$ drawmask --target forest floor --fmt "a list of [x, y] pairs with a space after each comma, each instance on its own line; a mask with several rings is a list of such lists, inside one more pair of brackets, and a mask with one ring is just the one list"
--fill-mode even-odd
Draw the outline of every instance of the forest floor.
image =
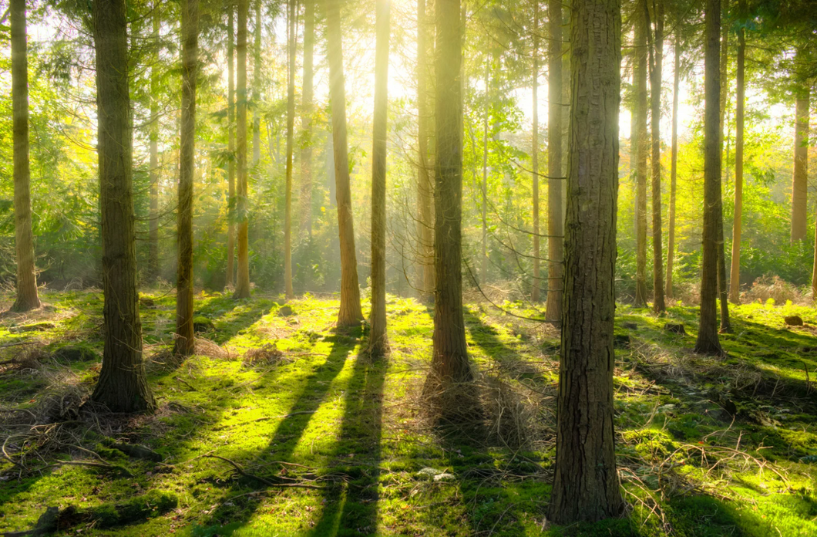
[[[99, 291], [43, 292], [44, 308], [29, 315], [0, 317], [0, 533], [29, 530], [59, 521], [58, 535], [326, 536], [337, 535], [500, 536], [547, 535], [816, 536], [817, 527], [817, 309], [789, 305], [753, 304], [732, 308], [734, 333], [722, 336], [726, 359], [692, 355], [698, 310], [673, 306], [665, 317], [619, 304], [616, 320], [615, 398], [618, 465], [628, 510], [622, 518], [593, 525], [551, 526], [546, 519], [554, 455], [554, 419], [559, 339], [554, 328], [512, 317], [477, 303], [467, 306], [467, 335], [483, 408], [473, 426], [465, 429], [436, 428], [426, 418], [422, 389], [430, 358], [432, 311], [412, 299], [388, 298], [391, 356], [374, 362], [365, 354], [366, 328], [342, 333], [334, 329], [338, 301], [308, 297], [286, 303], [274, 296], [235, 301], [222, 294], [197, 295], [199, 354], [179, 363], [168, 354], [175, 313], [172, 293], [143, 294], [142, 318], [149, 379], [159, 407], [155, 415], [119, 416], [85, 404], [100, 370], [102, 301]], [[784, 316], [801, 315], [805, 326], [786, 326]], [[686, 335], [663, 330], [665, 323], [684, 324]], [[531, 315], [521, 304], [505, 304], [518, 315]], [[0, 294], [0, 310], [8, 309], [12, 296]]]

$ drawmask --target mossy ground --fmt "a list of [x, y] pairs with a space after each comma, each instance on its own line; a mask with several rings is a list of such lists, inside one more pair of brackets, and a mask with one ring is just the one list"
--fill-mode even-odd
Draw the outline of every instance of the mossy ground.
[[[391, 353], [387, 360], [371, 361], [365, 354], [366, 328], [340, 333], [333, 328], [338, 301], [308, 297], [288, 303], [292, 315], [280, 315], [280, 297], [259, 297], [238, 302], [220, 294], [198, 295], [196, 313], [213, 321], [200, 335], [220, 345], [228, 353], [149, 364], [150, 382], [160, 407], [154, 416], [102, 416], [61, 426], [73, 441], [33, 447], [22, 437], [10, 437], [6, 450], [40, 472], [24, 472], [0, 460], [0, 531], [31, 529], [48, 506], [87, 508], [117, 503], [148, 491], [170, 492], [179, 498], [177, 509], [143, 522], [103, 529], [92, 523], [62, 531], [66, 535], [322, 536], [341, 535], [521, 536], [546, 535], [817, 536], [817, 311], [810, 308], [753, 303], [732, 309], [734, 333], [722, 336], [726, 359], [692, 356], [697, 313], [693, 308], [673, 307], [664, 318], [625, 306], [618, 308], [616, 391], [619, 468], [629, 509], [626, 517], [593, 525], [549, 526], [545, 518], [552, 474], [555, 385], [558, 378], [558, 334], [552, 329], [471, 304], [466, 317], [470, 352], [479, 375], [485, 421], [469, 433], [431, 428], [423, 418], [422, 384], [428, 365], [432, 327], [431, 311], [411, 299], [388, 298]], [[98, 374], [98, 359], [59, 364], [46, 356], [63, 345], [82, 345], [101, 356], [101, 297], [99, 292], [48, 293], [42, 297], [49, 306], [24, 318], [0, 318], [0, 346], [36, 340], [40, 345], [39, 366], [0, 366], [0, 407], [38, 411], [46, 399], [66, 392], [88, 394]], [[159, 292], [149, 295], [141, 311], [147, 356], [160, 362], [173, 336], [174, 296]], [[100, 444], [100, 434], [148, 446], [163, 456], [163, 464], [133, 458]], [[44, 466], [52, 460], [100, 460], [82, 449], [93, 451], [109, 463], [127, 467], [134, 477], [86, 466]], [[26, 432], [24, 414], [0, 413], [2, 439]], [[310, 485], [318, 488], [272, 487], [252, 477], [238, 475], [227, 461], [207, 456], [225, 457], [270, 483]], [[275, 344], [270, 360], [242, 361], [245, 351]], [[670, 334], [661, 329], [666, 322], [684, 322], [689, 335]], [[783, 317], [796, 313], [806, 321], [805, 327], [785, 327]], [[27, 346], [0, 347], [1, 362]], [[520, 314], [532, 315], [520, 305], [506, 304]], [[19, 327], [50, 322], [28, 332]]]

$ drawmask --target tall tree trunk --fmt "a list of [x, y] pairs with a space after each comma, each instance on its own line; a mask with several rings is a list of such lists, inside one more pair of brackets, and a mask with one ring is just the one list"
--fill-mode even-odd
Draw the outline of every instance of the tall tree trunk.
[[294, 86], [296, 45], [295, 0], [288, 0], [288, 77], [287, 100], [287, 123], [285, 205], [284, 232], [284, 273], [285, 293], [286, 299], [294, 299], [292, 280], [291, 218], [292, 208], [292, 178], [294, 139], [295, 93]]
[[[567, 190], [568, 160], [567, 155], [568, 151], [570, 126], [571, 96], [572, 89], [571, 84], [571, 58], [570, 37], [568, 36], [566, 47], [564, 36], [562, 40], [561, 91], [561, 120], [562, 124], [561, 147], [561, 160], [562, 166], [560, 177], [564, 177], [561, 188], [561, 204], [560, 208], [563, 231], [566, 222], [567, 204]], [[564, 0], [562, 4], [563, 28], [571, 28], [572, 14], [571, 8], [572, 0]], [[564, 269], [561, 263], [562, 276], [559, 289], [564, 289], [563, 279]], [[564, 244], [564, 237], [560, 241]], [[561, 305], [562, 298], [558, 301]], [[563, 253], [560, 258], [563, 259]]]
[[560, 321], [562, 307], [564, 239], [563, 194], [562, 143], [563, 92], [562, 53], [562, 2], [558, 0], [550, 0], [548, 6], [550, 37], [549, 41], [548, 106], [548, 257], [548, 266], [546, 319], [555, 322]]
[[248, 0], [237, 0], [237, 94], [236, 107], [237, 153], [236, 157], [237, 169], [237, 198], [236, 203], [238, 227], [238, 268], [236, 288], [234, 294], [234, 299], [250, 298], [249, 260], [248, 255], [248, 197], [247, 164], [247, 80], [246, 72], [247, 62], [247, 34]]
[[341, 327], [358, 325], [363, 318], [361, 307], [357, 268], [348, 159], [346, 113], [346, 102], [339, 0], [324, 0], [326, 13], [327, 37], [327, 56], [330, 72], [330, 92], [334, 153], [334, 164], [338, 213], [338, 226], [340, 245], [341, 271], [341, 297], [337, 325]]
[[488, 169], [488, 135], [489, 125], [490, 103], [489, 86], [490, 88], [490, 70], [491, 64], [486, 54], [485, 75], [485, 96], [483, 122], [482, 174], [481, 193], [481, 228], [482, 232], [481, 249], [482, 249], [480, 275], [481, 284], [487, 283], [487, 195]]
[[[808, 148], [810, 93], [808, 83], [804, 81], [799, 81], [800, 86], [795, 93], [795, 128], [794, 151], [794, 167], [792, 183], [792, 199], [791, 240], [792, 244], [799, 240], [805, 239], [807, 228], [807, 202], [808, 180]], [[795, 60], [798, 64], [806, 64], [805, 54], [802, 49], [797, 49]]]
[[434, 246], [434, 222], [433, 165], [429, 145], [432, 117], [431, 92], [429, 87], [430, 61], [430, 51], [433, 41], [429, 35], [430, 18], [426, 10], [425, 0], [418, 0], [417, 84], [418, 92], [418, 177], [417, 189], [418, 219], [417, 224], [418, 248], [418, 259], [417, 263], [421, 277], [419, 286], [421, 297], [425, 300], [433, 300], [435, 285]]
[[228, 150], [229, 154], [228, 167], [228, 209], [227, 213], [228, 221], [226, 287], [233, 288], [235, 284], [235, 271], [234, 267], [235, 255], [236, 188], [236, 183], [235, 100], [235, 64], [234, 51], [235, 45], [234, 26], [235, 5], [231, 1], [228, 5], [229, 13], [227, 35], [228, 89], [227, 99], [228, 123]]
[[647, 305], [646, 270], [647, 246], [647, 163], [649, 151], [649, 142], [647, 138], [647, 118], [648, 114], [647, 93], [647, 31], [644, 10], [639, 6], [635, 7], [635, 47], [634, 58], [635, 102], [636, 112], [635, 117], [637, 161], [636, 166], [636, 268], [636, 287], [635, 306], [642, 307]]
[[[462, 139], [461, 118], [463, 109], [462, 88], [459, 79], [461, 74], [463, 33], [460, 18], [460, 0], [436, 0], [435, 7], [437, 53], [435, 66], [436, 84], [436, 161], [434, 194], [435, 204], [435, 259], [436, 281], [432, 363], [432, 370], [426, 383], [426, 390], [432, 390], [440, 386], [444, 390], [456, 384], [472, 380], [465, 337], [462, 298]], [[463, 409], [444, 407], [443, 411], [461, 413]]]
[[674, 72], [671, 150], [671, 164], [670, 195], [668, 221], [668, 246], [666, 276], [666, 294], [668, 298], [673, 298], [673, 275], [675, 248], [676, 195], [678, 146], [678, 110], [680, 98], [679, 91], [680, 82], [681, 32], [681, 22], [678, 22], [675, 31], [674, 58]]
[[9, 8], [11, 29], [12, 67], [13, 141], [14, 146], [13, 157], [14, 201], [17, 274], [17, 297], [10, 310], [17, 312], [24, 312], [41, 307], [37, 288], [32, 226], [30, 191], [29, 130], [28, 77], [26, 23], [26, 9], [25, 0], [11, 0]]
[[158, 157], [159, 117], [158, 81], [159, 75], [159, 48], [160, 28], [159, 3], [153, 7], [152, 26], [152, 39], [155, 50], [152, 60], [150, 80], [150, 119], [149, 142], [149, 226], [148, 249], [148, 281], [154, 282], [159, 274], [158, 244], [159, 204], [159, 177], [160, 171]]
[[[658, 314], [663, 313], [666, 309], [664, 296], [663, 277], [662, 228], [661, 189], [661, 151], [660, 128], [661, 106], [661, 89], [663, 70], [663, 38], [664, 10], [662, 1], [655, 5], [654, 41], [650, 45], [650, 61], [651, 81], [650, 86], [651, 108], [652, 174], [651, 192], [652, 196], [652, 228], [653, 250], [653, 278], [654, 296], [653, 311]], [[649, 7], [646, 0], [644, 6], [647, 22], [648, 34], [650, 31]]]
[[550, 519], [559, 524], [598, 520], [619, 515], [624, 507], [617, 477], [614, 443], [613, 373], [615, 365], [613, 342], [615, 298], [614, 288], [619, 150], [618, 123], [620, 102], [621, 20], [619, 0], [587, 0], [574, 5], [572, 35], [572, 106], [571, 110], [567, 220], [565, 250], [565, 279], [559, 390], [557, 402], [557, 434], [555, 475], [550, 504]]
[[302, 104], [301, 111], [302, 142], [300, 159], [301, 175], [300, 202], [300, 216], [299, 235], [301, 240], [311, 241], [312, 233], [312, 160], [313, 155], [312, 122], [314, 93], [313, 88], [313, 65], [315, 30], [315, 0], [305, 0], [304, 23], [303, 68]]
[[[740, 263], [742, 223], [743, 181], [744, 120], [745, 94], [745, 32], [742, 26], [738, 34], [737, 66], [736, 81], [736, 122], [735, 169], [734, 216], [731, 258], [730, 291], [730, 300], [735, 304], [740, 304]], [[746, 8], [745, 0], [739, 0], [740, 17], [744, 17]]]
[[252, 92], [253, 120], [252, 128], [253, 136], [253, 155], [252, 166], [256, 167], [260, 160], [260, 115], [261, 71], [261, 40], [262, 34], [261, 11], [261, 0], [255, 0], [255, 19], [253, 57], [254, 61], [253, 69]]
[[389, 0], [377, 0], [376, 8], [375, 96], [373, 126], [371, 243], [372, 241], [371, 276], [372, 285], [371, 302], [371, 327], [369, 341], [369, 350], [372, 356], [379, 356], [385, 354], [387, 348], [386, 317], [386, 184], [388, 85], [389, 47]]
[[177, 283], [176, 314], [176, 329], [174, 347], [174, 354], [188, 356], [194, 354], [195, 340], [193, 321], [194, 311], [193, 269], [193, 198], [195, 167], [196, 80], [198, 68], [198, 0], [182, 0], [181, 6], [182, 30], [182, 97], [181, 112], [182, 116], [180, 154], [180, 169], [178, 191], [178, 247], [179, 251]]
[[156, 405], [146, 380], [142, 349], [134, 235], [134, 217], [132, 171], [132, 134], [130, 111], [126, 7], [124, 0], [93, 2], [93, 26], [96, 61], [98, 136], [102, 249], [103, 293], [103, 329], [104, 345], [102, 369], [91, 399], [106, 406], [113, 412], [128, 412], [153, 410]]
[[540, 243], [539, 222], [540, 218], [539, 203], [539, 163], [538, 159], [539, 147], [538, 93], [539, 71], [539, 1], [534, 1], [533, 49], [532, 99], [533, 113], [531, 158], [532, 156], [532, 175], [533, 229], [533, 273], [531, 297], [532, 302], [536, 303], [540, 302]]
[[700, 321], [695, 353], [722, 355], [718, 336], [716, 303], [718, 291], [717, 278], [718, 252], [718, 219], [722, 218], [719, 200], [721, 194], [720, 107], [720, 78], [719, 57], [720, 47], [719, 36], [721, 13], [721, 0], [706, 0], [705, 19], [705, 110], [704, 125], [705, 147], [704, 194], [703, 232]]
[[[718, 257], [717, 266], [718, 293], [721, 316], [720, 317], [720, 331], [724, 333], [731, 332], [728, 307], [728, 289], [726, 281], [725, 249], [722, 201], [723, 197], [722, 184], [723, 179], [721, 179], [720, 192], [717, 199], [717, 211], [720, 215], [716, 223], [717, 229], [718, 244], [717, 253]], [[721, 45], [719, 106], [720, 104], [719, 119], [719, 149], [721, 153], [721, 175], [723, 175], [723, 156], [726, 124], [725, 115], [728, 93], [728, 49], [729, 27], [728, 21], [721, 25]], [[729, 15], [729, 0], [722, 0], [722, 11], [725, 17]]]

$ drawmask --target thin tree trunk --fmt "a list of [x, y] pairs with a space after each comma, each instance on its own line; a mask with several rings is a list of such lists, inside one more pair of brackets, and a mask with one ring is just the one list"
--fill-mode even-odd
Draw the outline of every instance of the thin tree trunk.
[[488, 136], [490, 104], [489, 88], [490, 80], [490, 61], [486, 55], [485, 76], [485, 96], [483, 122], [482, 174], [481, 193], [482, 198], [481, 209], [481, 218], [482, 240], [481, 244], [482, 252], [481, 258], [480, 279], [482, 284], [487, 283], [487, 189], [488, 167]]
[[[563, 177], [561, 185], [561, 202], [560, 206], [562, 226], [563, 231], [566, 222], [567, 206], [567, 191], [568, 159], [567, 155], [568, 151], [570, 126], [571, 96], [572, 89], [571, 84], [571, 60], [570, 37], [569, 35], [566, 42], [562, 33], [561, 93], [561, 123], [562, 127], [561, 142], [561, 160], [562, 168], [559, 175]], [[563, 0], [562, 5], [562, 28], [570, 28], [572, 18], [571, 5], [571, 0]], [[559, 291], [564, 290], [564, 267], [560, 264], [562, 276], [560, 283]], [[560, 240], [563, 249], [564, 240], [563, 236]], [[559, 298], [560, 305], [564, 299]], [[564, 259], [562, 254], [559, 259]]]
[[284, 273], [285, 293], [286, 299], [294, 299], [294, 294], [292, 282], [292, 250], [291, 245], [292, 181], [294, 137], [295, 95], [294, 85], [295, 69], [296, 39], [295, 32], [296, 28], [295, 21], [296, 12], [295, 7], [295, 0], [288, 0], [288, 77], [287, 100], [286, 180], [285, 189], [284, 248]]
[[252, 93], [253, 119], [252, 129], [253, 135], [253, 157], [252, 164], [253, 168], [257, 166], [260, 160], [260, 109], [261, 77], [261, 38], [262, 34], [261, 11], [261, 0], [255, 0], [255, 23], [253, 56], [254, 60], [253, 70]]
[[531, 150], [532, 168], [533, 239], [533, 275], [531, 297], [532, 302], [536, 303], [540, 302], [540, 243], [539, 222], [540, 218], [539, 209], [539, 163], [538, 159], [539, 147], [538, 93], [539, 71], [539, 1], [534, 3], [533, 52], [532, 91], [533, 120], [532, 129], [532, 146]]
[[178, 246], [179, 250], [176, 307], [176, 329], [174, 345], [174, 354], [188, 356], [194, 354], [195, 342], [193, 321], [194, 311], [193, 266], [193, 198], [195, 166], [196, 81], [198, 66], [198, 0], [182, 0], [181, 6], [182, 30], [182, 98], [181, 111], [182, 115], [180, 157], [180, 170], [178, 190]]
[[363, 318], [360, 302], [360, 295], [357, 268], [348, 159], [345, 85], [343, 61], [341, 26], [339, 4], [340, 0], [324, 0], [326, 13], [327, 37], [327, 56], [330, 72], [330, 94], [334, 151], [334, 163], [338, 212], [338, 227], [340, 243], [341, 277], [341, 297], [337, 325], [341, 327], [358, 325]]
[[313, 156], [312, 123], [314, 93], [313, 88], [313, 65], [315, 26], [314, 0], [305, 0], [304, 25], [303, 66], [302, 106], [301, 113], [302, 141], [300, 162], [301, 170], [300, 209], [300, 220], [299, 233], [301, 240], [311, 241], [312, 233], [312, 160]]
[[435, 283], [434, 248], [434, 205], [432, 160], [429, 145], [432, 117], [431, 92], [429, 88], [430, 48], [433, 40], [429, 39], [429, 17], [426, 11], [425, 0], [418, 0], [417, 84], [418, 88], [418, 173], [417, 196], [418, 212], [417, 232], [419, 245], [418, 260], [417, 264], [421, 275], [419, 288], [421, 296], [424, 300], [433, 300]]
[[228, 88], [228, 102], [227, 106], [228, 116], [228, 150], [229, 154], [228, 167], [228, 209], [227, 213], [228, 223], [226, 288], [231, 289], [235, 286], [235, 271], [234, 267], [235, 255], [236, 185], [236, 168], [235, 115], [235, 65], [234, 50], [235, 46], [234, 25], [235, 6], [231, 1], [228, 5], [229, 13], [227, 36]]
[[636, 113], [635, 118], [637, 159], [636, 166], [636, 258], [636, 285], [635, 306], [644, 308], [647, 304], [646, 271], [647, 247], [647, 163], [649, 151], [649, 142], [647, 138], [647, 118], [648, 114], [647, 85], [647, 31], [644, 9], [636, 5], [635, 20], [635, 57], [634, 64]]
[[[745, 94], [745, 79], [744, 75], [745, 53], [745, 33], [742, 26], [738, 34], [737, 66], [736, 81], [737, 86], [736, 109], [735, 176], [734, 211], [733, 236], [732, 240], [730, 286], [730, 300], [735, 304], [740, 304], [740, 263], [742, 223], [743, 181], [744, 120]], [[739, 10], [743, 18], [746, 9], [745, 0], [739, 0]]]
[[376, 0], [376, 41], [375, 76], [375, 94], [373, 128], [373, 145], [371, 237], [372, 244], [371, 275], [372, 286], [371, 303], [371, 328], [369, 340], [369, 350], [372, 356], [381, 356], [387, 351], [386, 314], [386, 183], [388, 84], [389, 46], [389, 0]]
[[158, 79], [159, 75], [159, 46], [160, 28], [159, 3], [153, 7], [152, 26], [152, 38], [155, 51], [152, 60], [150, 80], [150, 118], [149, 143], [149, 226], [148, 249], [148, 281], [155, 282], [159, 274], [158, 244], [159, 194], [159, 177], [160, 171], [158, 159], [159, 119]]
[[237, 119], [236, 123], [237, 137], [237, 200], [238, 242], [238, 268], [236, 288], [234, 294], [234, 299], [250, 298], [249, 260], [248, 255], [248, 213], [247, 152], [247, 80], [246, 72], [247, 62], [247, 34], [248, 0], [237, 0], [237, 42], [236, 46], [237, 58]]
[[598, 520], [619, 515], [624, 508], [616, 472], [613, 394], [613, 374], [615, 363], [613, 344], [615, 293], [616, 230], [619, 150], [618, 123], [620, 100], [621, 23], [620, 0], [588, 0], [574, 4], [572, 36], [572, 103], [571, 107], [567, 223], [566, 230], [564, 303], [559, 388], [557, 403], [557, 432], [555, 474], [548, 517], [558, 524]]
[[116, 412], [152, 411], [156, 405], [147, 383], [143, 360], [134, 235], [134, 217], [132, 171], [132, 132], [130, 116], [126, 6], [124, 0], [93, 2], [93, 21], [98, 112], [98, 146], [101, 218], [103, 289], [103, 331], [104, 345], [102, 369], [91, 399]]
[[[804, 81], [800, 81], [801, 86], [795, 91], [795, 128], [794, 151], [794, 167], [792, 185], [792, 199], [791, 240], [792, 244], [799, 240], [805, 239], [807, 230], [807, 203], [808, 181], [808, 146], [810, 95], [809, 85]], [[799, 64], [806, 64], [805, 54], [802, 49], [798, 49], [796, 53], [795, 62]]]
[[719, 59], [720, 45], [719, 38], [721, 11], [721, 0], [706, 0], [705, 19], [705, 115], [704, 120], [705, 152], [703, 231], [702, 235], [703, 249], [701, 284], [701, 299], [699, 328], [695, 349], [695, 353], [719, 355], [723, 352], [719, 342], [717, 323], [717, 300], [718, 230], [717, 221], [721, 218], [719, 201], [721, 190], [720, 111], [720, 76]]
[[[726, 281], [725, 247], [723, 223], [723, 213], [722, 204], [723, 194], [722, 187], [723, 179], [720, 180], [720, 192], [716, 202], [718, 206], [717, 211], [721, 216], [716, 221], [718, 242], [717, 253], [718, 257], [717, 268], [718, 292], [720, 311], [720, 331], [724, 333], [731, 332], [728, 307], [728, 289]], [[721, 175], [723, 175], [723, 157], [725, 134], [725, 116], [728, 93], [728, 50], [729, 24], [726, 20], [721, 26], [721, 39], [720, 82], [719, 103], [720, 107], [719, 116], [719, 149], [721, 153], [722, 165]], [[722, 11], [725, 17], [729, 15], [729, 0], [722, 0]]]
[[[663, 276], [661, 188], [661, 151], [660, 128], [661, 106], [661, 89], [663, 70], [663, 36], [664, 14], [663, 3], [659, 2], [655, 5], [655, 13], [654, 40], [650, 45], [650, 67], [651, 75], [650, 92], [651, 102], [652, 180], [651, 188], [652, 200], [653, 275], [654, 299], [653, 310], [657, 315], [666, 311], [664, 295]], [[647, 20], [648, 35], [650, 31], [649, 8], [646, 0], [643, 3]]]
[[676, 193], [677, 175], [678, 141], [678, 110], [680, 98], [679, 92], [680, 80], [681, 34], [680, 21], [675, 31], [674, 58], [674, 78], [672, 124], [670, 196], [668, 220], [668, 245], [666, 279], [666, 294], [668, 298], [673, 298], [673, 275], [675, 248]]
[[562, 307], [564, 239], [563, 196], [563, 185], [562, 154], [563, 150], [562, 143], [563, 92], [562, 53], [562, 2], [558, 0], [549, 0], [548, 11], [550, 35], [549, 46], [548, 101], [548, 218], [548, 266], [546, 319], [553, 322], [560, 321]]
[[13, 163], [15, 229], [17, 272], [16, 299], [10, 311], [23, 312], [41, 307], [37, 288], [31, 212], [30, 185], [28, 76], [26, 24], [26, 9], [25, 0], [11, 0], [9, 10], [11, 28], [12, 66], [13, 141], [14, 146]]

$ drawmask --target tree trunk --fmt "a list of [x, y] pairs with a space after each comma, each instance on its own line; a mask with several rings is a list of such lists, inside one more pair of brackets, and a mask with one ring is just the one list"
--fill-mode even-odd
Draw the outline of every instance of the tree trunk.
[[253, 169], [257, 166], [260, 160], [260, 115], [261, 71], [261, 36], [262, 32], [261, 13], [261, 0], [255, 0], [255, 14], [254, 43], [253, 56], [254, 62], [253, 69], [252, 92], [253, 122], [252, 126], [253, 138], [253, 158], [252, 163]]
[[[807, 230], [807, 202], [808, 180], [808, 148], [810, 93], [808, 84], [804, 81], [800, 81], [800, 86], [795, 93], [795, 128], [794, 151], [794, 167], [792, 185], [792, 203], [791, 240], [792, 244], [797, 241], [805, 239]], [[798, 49], [796, 55], [796, 63], [801, 64], [807, 63], [802, 50]]]
[[[436, 85], [436, 162], [434, 195], [435, 203], [435, 260], [436, 280], [432, 369], [426, 384], [427, 390], [438, 384], [444, 389], [472, 379], [466, 344], [462, 300], [462, 228], [462, 132], [460, 125], [463, 103], [459, 78], [461, 73], [463, 35], [460, 19], [460, 0], [436, 0], [435, 7], [437, 52], [435, 65]], [[460, 413], [462, 409], [445, 408], [443, 410]]]
[[292, 280], [291, 218], [292, 209], [292, 178], [294, 139], [295, 93], [294, 86], [296, 45], [295, 0], [288, 0], [288, 73], [287, 106], [286, 176], [285, 193], [284, 244], [284, 279], [286, 299], [294, 299]]
[[341, 297], [337, 325], [341, 327], [358, 325], [363, 318], [361, 307], [357, 268], [348, 159], [346, 113], [346, 102], [339, 0], [325, 0], [327, 35], [327, 56], [330, 72], [330, 93], [334, 154], [334, 164], [338, 213], [338, 227], [340, 244], [341, 278]]
[[619, 515], [624, 507], [617, 477], [614, 443], [613, 373], [615, 365], [613, 342], [615, 299], [616, 230], [619, 150], [618, 123], [620, 101], [621, 21], [619, 0], [588, 0], [574, 4], [572, 35], [572, 106], [571, 110], [567, 218], [565, 250], [565, 279], [559, 390], [557, 402], [557, 433], [555, 475], [550, 504], [550, 519], [559, 524], [598, 520]]
[[180, 151], [180, 169], [178, 191], [178, 246], [179, 250], [176, 307], [176, 329], [174, 345], [174, 354], [188, 356], [194, 353], [195, 341], [193, 321], [194, 311], [193, 266], [193, 199], [195, 164], [196, 82], [198, 66], [198, 0], [182, 0], [181, 6], [182, 30], [182, 98], [181, 111], [182, 117]]
[[102, 249], [103, 291], [104, 298], [103, 317], [104, 352], [100, 376], [92, 396], [93, 400], [106, 406], [113, 412], [128, 412], [153, 410], [156, 405], [147, 383], [143, 361], [134, 236], [134, 217], [132, 171], [132, 135], [130, 112], [126, 7], [123, 0], [93, 2], [93, 25], [96, 60], [98, 136]]
[[[740, 304], [740, 263], [742, 223], [743, 181], [744, 120], [745, 90], [744, 66], [745, 62], [745, 33], [742, 26], [738, 34], [737, 66], [736, 81], [737, 86], [736, 107], [735, 182], [733, 232], [731, 256], [730, 299], [734, 304]], [[746, 9], [745, 0], [739, 0], [739, 9], [743, 18]]]
[[698, 335], [695, 349], [696, 353], [719, 355], [723, 352], [718, 339], [716, 299], [718, 293], [717, 276], [718, 254], [718, 219], [722, 218], [719, 200], [721, 193], [720, 108], [719, 29], [720, 31], [721, 0], [706, 0], [705, 19], [705, 104], [704, 131], [705, 143], [704, 198], [702, 245], [703, 256], [702, 263], [700, 321]]
[[300, 162], [301, 170], [300, 209], [300, 216], [299, 235], [301, 240], [311, 241], [312, 233], [312, 165], [313, 149], [312, 130], [313, 100], [314, 96], [313, 85], [313, 65], [315, 26], [314, 0], [305, 0], [304, 25], [303, 69], [302, 105], [301, 114], [302, 142]]
[[12, 65], [13, 140], [14, 147], [13, 158], [14, 202], [17, 270], [17, 297], [10, 311], [23, 312], [41, 307], [37, 288], [32, 226], [30, 190], [28, 79], [26, 23], [26, 9], [25, 0], [11, 0], [9, 8], [11, 29]]
[[431, 68], [429, 60], [433, 40], [429, 38], [429, 17], [426, 11], [425, 0], [418, 0], [417, 84], [418, 90], [418, 173], [417, 196], [418, 212], [417, 231], [419, 247], [417, 264], [421, 275], [419, 288], [421, 297], [425, 300], [433, 299], [435, 287], [434, 242], [434, 222], [433, 165], [429, 145], [432, 117], [431, 93], [428, 81]]
[[485, 96], [483, 122], [482, 174], [481, 193], [481, 224], [482, 236], [481, 245], [482, 253], [481, 257], [480, 280], [483, 285], [487, 283], [487, 192], [488, 166], [488, 134], [489, 124], [490, 102], [489, 88], [490, 86], [490, 61], [486, 55], [485, 74]]
[[[654, 297], [653, 310], [657, 315], [666, 311], [664, 295], [663, 277], [662, 228], [661, 189], [661, 151], [660, 128], [661, 106], [661, 90], [663, 70], [663, 36], [664, 14], [663, 3], [659, 2], [655, 6], [654, 40], [650, 47], [650, 61], [651, 81], [650, 86], [651, 108], [652, 174], [651, 192], [652, 196], [652, 228], [653, 250], [653, 277]], [[649, 8], [646, 0], [644, 6], [648, 30], [650, 32]]]
[[155, 282], [159, 274], [158, 243], [159, 205], [159, 179], [160, 171], [158, 159], [159, 118], [158, 80], [159, 74], [159, 46], [160, 28], [159, 3], [153, 7], [152, 26], [152, 38], [155, 49], [152, 61], [150, 80], [150, 119], [149, 142], [149, 226], [148, 249], [148, 263], [147, 278], [149, 282]]
[[532, 147], [531, 151], [532, 165], [532, 192], [533, 214], [533, 234], [532, 238], [533, 244], [533, 273], [531, 297], [532, 302], [536, 303], [540, 301], [540, 236], [539, 191], [539, 164], [538, 160], [539, 146], [538, 94], [539, 70], [539, 1], [534, 3], [533, 52], [532, 93], [533, 120], [532, 127]]
[[237, 7], [237, 98], [236, 107], [237, 153], [236, 157], [237, 169], [237, 200], [236, 204], [238, 227], [238, 268], [236, 288], [234, 294], [234, 299], [250, 298], [249, 262], [248, 253], [248, 197], [247, 164], [247, 80], [246, 72], [247, 62], [247, 34], [248, 0], [237, 0]]
[[635, 6], [635, 48], [634, 57], [635, 99], [636, 112], [635, 117], [637, 161], [636, 166], [636, 268], [636, 287], [635, 306], [644, 308], [647, 304], [646, 272], [647, 242], [647, 165], [649, 149], [649, 143], [647, 139], [647, 32], [644, 10], [639, 6]]
[[668, 221], [668, 246], [666, 276], [666, 297], [673, 298], [673, 275], [675, 248], [676, 193], [677, 177], [678, 139], [678, 110], [680, 98], [679, 91], [680, 82], [681, 32], [681, 22], [677, 22], [678, 26], [675, 30], [674, 59], [674, 74], [671, 149], [671, 162], [670, 195]]
[[[726, 282], [725, 247], [723, 224], [723, 216], [722, 201], [723, 197], [722, 178], [719, 193], [716, 202], [718, 206], [717, 211], [720, 215], [716, 221], [718, 242], [717, 253], [718, 257], [717, 266], [718, 295], [721, 315], [720, 320], [720, 331], [724, 333], [731, 332], [728, 307], [728, 288]], [[725, 115], [728, 93], [728, 48], [729, 26], [728, 21], [721, 25], [721, 46], [719, 102], [720, 106], [719, 117], [719, 149], [722, 156], [721, 175], [723, 175], [723, 155], [725, 135]], [[722, 0], [722, 11], [727, 17], [729, 12], [729, 0]]]
[[371, 318], [371, 327], [369, 341], [369, 350], [372, 356], [379, 356], [385, 354], [387, 348], [386, 317], [386, 184], [388, 85], [389, 47], [389, 0], [377, 0], [376, 9], [376, 33], [375, 94], [373, 126], [372, 175], [372, 203], [371, 226], [372, 255], [371, 264], [372, 269]]
[[235, 284], [235, 271], [234, 267], [235, 255], [236, 187], [235, 183], [236, 179], [235, 112], [235, 67], [234, 48], [235, 44], [234, 29], [234, 21], [235, 7], [232, 2], [228, 4], [229, 14], [227, 37], [228, 87], [227, 99], [228, 123], [228, 150], [229, 154], [228, 167], [228, 209], [227, 213], [228, 221], [226, 287], [233, 288]]
[[563, 102], [562, 87], [563, 83], [562, 62], [562, 2], [558, 0], [550, 0], [548, 6], [550, 37], [549, 43], [548, 104], [548, 233], [548, 266], [546, 320], [555, 322], [560, 321], [562, 308], [564, 239], [563, 194], [564, 175], [562, 168], [562, 132]]

